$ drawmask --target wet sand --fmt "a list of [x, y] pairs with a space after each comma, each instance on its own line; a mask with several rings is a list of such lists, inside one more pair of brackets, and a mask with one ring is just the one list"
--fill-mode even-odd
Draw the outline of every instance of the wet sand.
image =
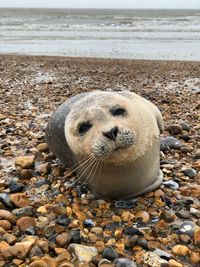
[[[11, 261], [5, 252], [0, 253], [0, 264], [19, 260], [23, 263], [29, 264], [37, 257], [45, 261], [44, 257], [48, 257], [49, 262], [54, 261], [60, 266], [59, 260], [63, 254], [66, 260], [71, 262], [71, 254], [66, 251], [70, 243], [77, 243], [73, 236], [72, 230], [76, 230], [81, 235], [80, 244], [98, 248], [98, 255], [91, 266], [95, 266], [101, 258], [106, 258], [104, 247], [112, 247], [120, 257], [130, 258], [140, 266], [149, 261], [144, 256], [151, 258], [155, 257], [155, 247], [168, 252], [171, 256], [166, 259], [169, 264], [174, 259], [181, 264], [176, 266], [198, 266], [200, 259], [200, 216], [199, 212], [200, 178], [199, 172], [200, 168], [199, 148], [200, 144], [200, 62], [156, 61], [101, 59], [29, 56], [0, 55], [0, 200], [0, 209], [5, 209], [16, 215], [16, 222], [21, 217], [27, 217], [26, 212], [19, 215], [16, 211], [21, 205], [10, 200], [11, 196], [19, 193], [28, 195], [28, 202], [22, 207], [31, 206], [32, 212], [28, 216], [34, 219], [33, 232], [20, 229], [19, 222], [1, 231], [4, 241], [16, 249], [16, 243], [23, 242], [24, 236], [38, 236], [39, 240], [43, 240], [48, 248], [47, 252], [41, 250], [41, 243], [34, 241], [30, 249], [26, 253], [26, 260], [14, 254]], [[69, 179], [66, 171], [46, 149], [42, 150], [39, 145], [44, 143], [44, 130], [49, 117], [59, 104], [69, 97], [84, 92], [98, 89], [107, 90], [131, 90], [150, 100], [159, 107], [163, 115], [166, 127], [162, 137], [175, 136], [181, 143], [181, 147], [162, 152], [161, 163], [165, 181], [172, 180], [178, 184], [178, 188], [164, 186], [154, 192], [139, 198], [134, 205], [123, 209], [115, 202], [109, 202], [92, 199], [76, 188], [66, 188], [65, 184]], [[22, 156], [34, 156], [34, 165], [28, 168], [15, 167], [16, 158]], [[176, 231], [186, 220], [194, 225], [192, 234], [182, 234]], [[180, 125], [183, 121], [188, 127], [187, 131], [183, 126], [178, 134], [170, 133], [169, 126]], [[87, 219], [91, 219], [102, 231], [98, 233], [82, 223]], [[131, 240], [130, 234], [124, 232], [126, 228], [135, 226], [141, 233], [135, 232], [134, 237], [136, 241]], [[23, 189], [12, 192], [10, 184], [11, 180], [23, 185]], [[186, 247], [185, 256], [181, 256], [173, 248], [178, 244]], [[63, 243], [56, 237], [65, 233], [70, 235], [69, 241]], [[67, 216], [70, 220], [70, 225], [63, 225], [59, 221], [61, 216]], [[10, 243], [5, 236], [7, 232], [15, 236], [16, 240]], [[35, 255], [31, 249], [36, 246], [40, 247], [41, 255]], [[191, 169], [194, 175], [190, 177], [184, 173], [184, 169]], [[130, 213], [129, 219], [124, 219], [124, 212]], [[0, 226], [3, 220], [7, 220], [0, 214]], [[40, 181], [45, 182], [38, 187]], [[3, 247], [6, 251], [10, 249]]]

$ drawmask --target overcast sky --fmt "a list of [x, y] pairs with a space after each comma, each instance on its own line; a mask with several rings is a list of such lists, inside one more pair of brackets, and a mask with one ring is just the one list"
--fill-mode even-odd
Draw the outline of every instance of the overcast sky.
[[95, 0], [55, 0], [0, 0], [0, 7], [38, 7], [61, 8], [65, 7], [68, 8], [181, 8], [190, 9], [196, 8], [200, 9], [200, 0]]

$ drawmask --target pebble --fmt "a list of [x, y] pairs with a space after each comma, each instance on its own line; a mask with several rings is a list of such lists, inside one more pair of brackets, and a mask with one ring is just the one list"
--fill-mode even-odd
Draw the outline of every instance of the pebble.
[[65, 215], [61, 215], [57, 217], [59, 218], [56, 220], [57, 225], [58, 224], [66, 227], [71, 223], [71, 220], [68, 218], [69, 217]]
[[49, 186], [50, 182], [48, 179], [42, 179], [35, 182], [35, 187], [38, 188], [42, 186], [43, 185], [48, 184]]
[[74, 230], [71, 230], [70, 232], [71, 238], [71, 242], [78, 244], [80, 244], [82, 240], [80, 233], [80, 230], [78, 229]]
[[43, 152], [47, 152], [48, 150], [48, 148], [47, 143], [42, 143], [37, 146], [38, 151]]
[[34, 167], [35, 161], [35, 156], [26, 156], [22, 157], [19, 157], [15, 159], [15, 165], [21, 167], [23, 169], [30, 169]]
[[12, 226], [10, 222], [7, 220], [0, 220], [0, 227], [3, 227], [6, 231], [10, 230]]
[[190, 213], [198, 218], [200, 218], [200, 210], [199, 210], [195, 208], [191, 207], [190, 209]]
[[182, 264], [173, 259], [170, 259], [168, 263], [169, 263], [169, 267], [184, 267]]
[[95, 246], [97, 250], [98, 253], [102, 253], [104, 251], [105, 247], [105, 245], [103, 241], [96, 241]]
[[137, 267], [136, 263], [131, 260], [124, 258], [119, 258], [115, 259], [113, 263], [115, 267]]
[[195, 228], [194, 226], [194, 237], [193, 235], [194, 240], [194, 244], [198, 246], [200, 249], [200, 227], [196, 226]]
[[4, 240], [10, 245], [12, 245], [17, 241], [17, 237], [14, 235], [9, 233], [5, 233], [3, 236]]
[[167, 180], [169, 181], [164, 181], [162, 184], [167, 188], [169, 188], [174, 190], [178, 190], [179, 188], [178, 182], [177, 184], [176, 182], [172, 180]]
[[135, 214], [135, 217], [136, 219], [140, 219], [142, 223], [148, 223], [150, 219], [150, 216], [148, 212], [146, 211], [141, 211], [143, 210], [139, 211]]
[[186, 168], [188, 169], [183, 169], [183, 173], [190, 178], [194, 178], [195, 177], [197, 173], [196, 170], [195, 170], [192, 168]]
[[123, 230], [123, 234], [126, 235], [131, 235], [129, 236], [138, 235], [143, 235], [143, 233], [138, 229], [132, 226], [130, 226], [128, 227]]
[[71, 237], [69, 233], [63, 233], [59, 235], [57, 235], [56, 240], [57, 244], [61, 246], [62, 247], [64, 247], [70, 243], [71, 239]]
[[22, 183], [18, 183], [14, 181], [11, 181], [8, 185], [9, 190], [10, 188], [10, 193], [15, 193], [20, 192], [24, 189], [24, 185]]
[[33, 177], [33, 170], [29, 169], [22, 169], [20, 173], [21, 178], [24, 179], [29, 179]]
[[107, 259], [111, 261], [116, 260], [114, 259], [119, 258], [119, 256], [115, 249], [111, 247], [106, 247], [103, 252], [102, 256], [106, 259]]
[[121, 209], [130, 209], [135, 207], [137, 200], [138, 199], [133, 199], [131, 200], [123, 200], [115, 201], [115, 207]]
[[19, 228], [20, 230], [24, 230], [30, 227], [31, 226], [36, 226], [36, 223], [34, 218], [26, 216], [27, 217], [22, 217], [19, 219], [18, 219], [16, 224]]
[[188, 247], [181, 245], [176, 245], [172, 248], [172, 252], [176, 255], [181, 256], [187, 256], [188, 255], [190, 251], [189, 251]]
[[25, 207], [24, 207], [16, 209], [15, 209], [11, 212], [18, 217], [27, 216], [33, 216], [34, 214], [34, 208], [31, 206], [27, 206]]
[[15, 217], [11, 212], [10, 212], [6, 210], [0, 209], [0, 219], [4, 219], [7, 220], [13, 224], [17, 221], [16, 215]]
[[96, 226], [95, 225], [93, 221], [94, 220], [88, 219], [83, 222], [84, 227], [88, 227], [89, 228]]
[[170, 137], [163, 137], [165, 138], [161, 137], [160, 140], [160, 150], [164, 152], [165, 151], [172, 149], [174, 149], [179, 148], [181, 144], [179, 140], [173, 137], [169, 136]]
[[96, 256], [97, 255], [97, 251], [95, 247], [87, 246], [76, 244], [70, 244], [67, 249], [74, 257], [74, 258], [73, 262], [79, 260], [81, 262], [90, 262], [92, 258]]
[[191, 129], [190, 125], [184, 122], [180, 122], [179, 124], [183, 130], [189, 132]]
[[47, 163], [44, 163], [37, 166], [36, 170], [40, 175], [44, 175], [49, 173], [51, 169], [50, 165], [47, 161]]
[[168, 260], [172, 258], [172, 255], [171, 254], [160, 249], [156, 248], [153, 252], [159, 256], [160, 257], [166, 260]]
[[191, 252], [189, 258], [190, 258], [190, 262], [194, 265], [198, 265], [200, 262], [200, 253], [195, 252]]
[[5, 207], [9, 209], [13, 209], [14, 207], [13, 202], [11, 200], [10, 196], [8, 194], [4, 193], [0, 193], [0, 201]]
[[176, 135], [181, 134], [183, 129], [182, 128], [179, 124], [170, 124], [172, 125], [168, 125], [166, 128], [167, 131], [174, 135]]
[[190, 219], [191, 215], [189, 211], [185, 210], [182, 209], [182, 210], [176, 212], [176, 214], [179, 218], [184, 219]]
[[16, 206], [20, 208], [27, 207], [25, 206], [30, 206], [31, 202], [29, 201], [28, 196], [24, 193], [14, 193], [16, 194], [12, 194], [10, 197], [11, 200], [15, 205]]
[[178, 232], [179, 234], [188, 235], [191, 237], [193, 236], [195, 225], [196, 227], [195, 223], [194, 223], [191, 221], [185, 221], [184, 223], [180, 224], [179, 229], [178, 227]]
[[127, 222], [128, 222], [134, 219], [135, 217], [131, 212], [127, 211], [126, 211], [122, 213], [121, 217], [122, 221]]
[[33, 257], [40, 257], [44, 256], [44, 254], [40, 247], [38, 245], [34, 245], [31, 250], [29, 256], [32, 260]]

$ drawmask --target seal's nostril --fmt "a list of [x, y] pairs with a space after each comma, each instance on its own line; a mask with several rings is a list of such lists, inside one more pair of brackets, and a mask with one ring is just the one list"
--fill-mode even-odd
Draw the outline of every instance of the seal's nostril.
[[103, 133], [104, 136], [111, 140], [115, 141], [118, 133], [118, 128], [117, 127], [113, 127], [110, 131], [104, 132]]

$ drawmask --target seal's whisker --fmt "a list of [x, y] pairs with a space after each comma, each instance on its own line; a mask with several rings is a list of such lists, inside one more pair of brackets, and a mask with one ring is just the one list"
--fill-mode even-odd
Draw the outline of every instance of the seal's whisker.
[[[96, 160], [97, 159], [93, 158], [91, 160], [87, 165], [83, 172], [83, 174], [82, 172], [80, 176], [77, 175], [78, 178], [74, 183], [78, 182], [83, 176], [86, 172], [88, 169], [89, 168], [91, 167]], [[82, 168], [84, 167], [82, 166], [81, 166]]]
[[[81, 186], [86, 185], [87, 184], [91, 182], [98, 168], [99, 164], [99, 162], [100, 162], [97, 158], [96, 161], [90, 172], [91, 173], [89, 173], [87, 178]], [[92, 178], [90, 180], [90, 178], [92, 174]], [[88, 179], [90, 181], [87, 183]], [[94, 172], [92, 171], [94, 170]], [[93, 172], [93, 175], [92, 173]]]
[[[84, 158], [77, 163], [71, 166], [72, 167], [68, 168], [73, 170], [73, 168], [77, 166], [80, 166], [85, 163], [83, 162], [88, 160], [87, 159], [91, 158], [94, 156], [92, 154]], [[81, 164], [80, 165], [80, 163], [81, 163]]]
[[80, 168], [84, 166], [85, 164], [89, 162], [93, 159], [94, 159], [94, 156], [92, 155], [90, 155], [84, 162], [79, 165], [74, 169], [72, 169], [70, 173], [67, 175], [70, 175], [76, 171]]

